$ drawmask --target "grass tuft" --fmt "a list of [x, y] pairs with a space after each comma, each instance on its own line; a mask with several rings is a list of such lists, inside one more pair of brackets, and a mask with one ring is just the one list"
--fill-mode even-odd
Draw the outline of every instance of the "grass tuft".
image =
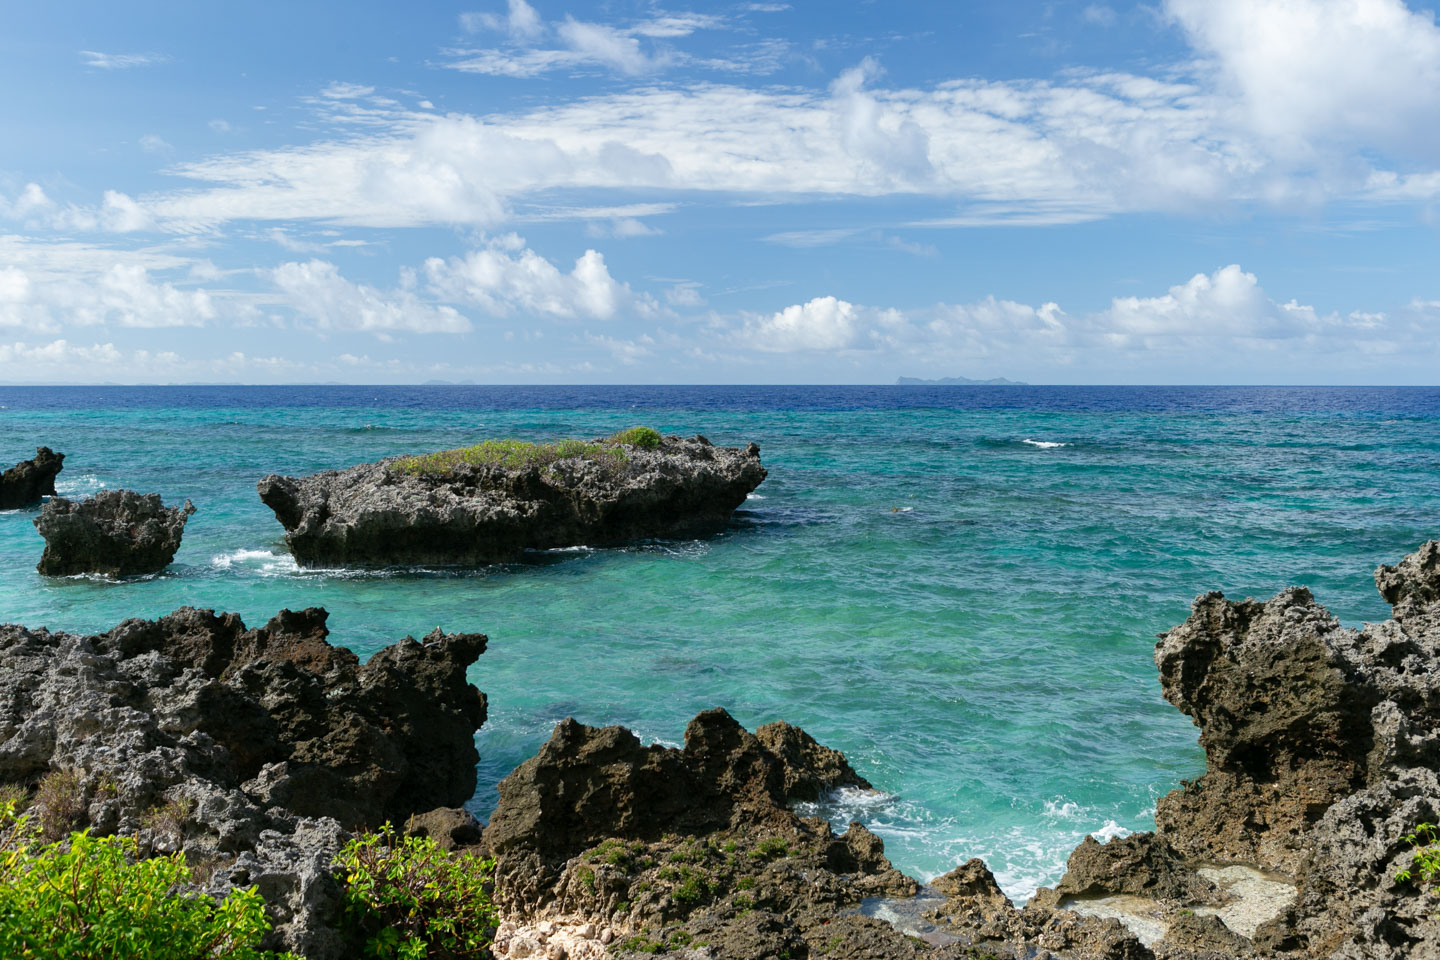
[[597, 442], [571, 439], [540, 443], [509, 439], [484, 441], [473, 446], [399, 458], [389, 466], [392, 471], [406, 475], [444, 477], [466, 467], [502, 467], [510, 469], [538, 468], [545, 471], [560, 461], [581, 460], [597, 463], [609, 472], [619, 474], [629, 466], [627, 447], [649, 450], [658, 448], [663, 438], [654, 428], [642, 427], [629, 428]]

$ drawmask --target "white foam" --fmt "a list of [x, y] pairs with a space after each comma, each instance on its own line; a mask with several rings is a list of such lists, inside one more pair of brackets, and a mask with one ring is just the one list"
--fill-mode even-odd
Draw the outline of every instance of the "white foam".
[[298, 564], [290, 554], [276, 554], [271, 551], [262, 549], [246, 549], [242, 548], [228, 553], [218, 554], [212, 557], [211, 564], [215, 569], [251, 572], [264, 576], [289, 576], [299, 572]]
[[765, 496], [753, 493], [749, 493], [746, 498], [748, 500], [763, 500], [767, 498]]
[[1062, 799], [1046, 800], [1043, 804], [1043, 811], [1046, 816], [1058, 819], [1074, 820], [1079, 819], [1082, 814], [1082, 809], [1079, 804], [1073, 801], [1067, 801]]
[[1030, 438], [1026, 438], [1021, 441], [1022, 443], [1034, 446], [1040, 449], [1049, 449], [1066, 447], [1071, 444], [1063, 442], [1036, 440]]
[[55, 484], [56, 495], [68, 498], [92, 494], [107, 487], [107, 483], [94, 474], [83, 474], [62, 479], [57, 477]]
[[1110, 840], [1124, 837], [1130, 835], [1132, 831], [1120, 825], [1113, 820], [1107, 820], [1099, 830], [1093, 831], [1092, 835], [1101, 843], [1109, 842]]

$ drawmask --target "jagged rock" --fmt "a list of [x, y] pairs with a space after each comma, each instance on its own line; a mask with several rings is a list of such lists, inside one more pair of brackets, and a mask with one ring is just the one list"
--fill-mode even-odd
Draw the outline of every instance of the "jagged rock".
[[37, 569], [43, 574], [54, 576], [94, 573], [117, 577], [158, 572], [169, 565], [179, 547], [184, 526], [196, 509], [188, 499], [182, 507], [167, 508], [158, 494], [142, 495], [125, 489], [102, 491], [89, 500], [73, 501], [57, 497], [47, 502], [33, 523], [47, 543]]
[[22, 461], [0, 473], [0, 509], [16, 509], [40, 503], [42, 496], [55, 496], [54, 480], [63, 467], [64, 455], [42, 446], [37, 448], [36, 457], [30, 460]]
[[1060, 897], [1084, 897], [1099, 894], [1125, 894], [1194, 905], [1220, 902], [1221, 896], [1215, 885], [1194, 872], [1164, 838], [1151, 833], [1143, 833], [1115, 839], [1103, 844], [1088, 836], [1070, 855], [1065, 876], [1054, 890]]
[[[1162, 960], [1214, 960], [1255, 956], [1290, 960], [1436, 960], [1440, 957], [1440, 905], [1434, 893], [1394, 880], [1414, 854], [1402, 838], [1417, 825], [1440, 817], [1440, 543], [1432, 540], [1398, 564], [1377, 569], [1375, 584], [1393, 608], [1394, 620], [1346, 629], [1303, 588], [1286, 589], [1267, 602], [1226, 600], [1219, 592], [1200, 596], [1186, 621], [1162, 636], [1154, 653], [1165, 697], [1196, 721], [1208, 764], [1205, 775], [1159, 800], [1156, 831], [1099, 844], [1089, 837], [1074, 853], [1056, 890], [1040, 890], [1022, 912], [1000, 903], [986, 885], [983, 865], [969, 864], [935, 883], [949, 898], [940, 918], [971, 942], [1029, 957], [1055, 947], [1054, 933], [1098, 920], [1076, 914], [1099, 905], [1162, 925], [1153, 953]], [[1150, 955], [1142, 946], [1088, 939], [1067, 948], [1073, 956]], [[1249, 884], [1233, 882], [1236, 870]]]
[[44, 778], [51, 789], [36, 794], [36, 805], [51, 804], [56, 782], [66, 786], [67, 828], [136, 835], [146, 851], [184, 851], [212, 894], [257, 883], [270, 900], [277, 928], [268, 941], [316, 960], [349, 955], [332, 927], [340, 895], [329, 866], [347, 830], [463, 802], [473, 794], [477, 759], [473, 734], [485, 718], [485, 696], [466, 682], [466, 669], [485, 649], [483, 635], [431, 633], [422, 643], [409, 638], [382, 650], [362, 665], [352, 652], [327, 644], [324, 610], [284, 611], [263, 627], [249, 630], [237, 616], [184, 608], [154, 621], [128, 620], [105, 634], [86, 636], [0, 625], [0, 783], [32, 787]]
[[405, 833], [410, 836], [432, 838], [442, 850], [451, 851], [479, 844], [483, 830], [475, 817], [463, 808], [439, 807], [433, 810], [412, 815], [405, 823]]
[[[771, 725], [764, 738], [746, 731], [723, 709], [700, 713], [686, 728], [684, 749], [644, 746], [624, 727], [590, 728], [567, 718], [537, 754], [500, 783], [500, 802], [480, 843], [497, 860], [496, 891], [506, 909], [522, 919], [548, 915], [588, 916], [619, 930], [618, 952], [705, 942], [710, 958], [745, 958], [804, 954], [807, 932], [831, 922], [867, 896], [913, 896], [919, 885], [893, 868], [884, 855], [882, 842], [858, 823], [838, 838], [825, 821], [797, 816], [788, 806], [799, 795], [814, 797], [817, 783], [860, 787], [864, 783], [841, 757], [792, 727]], [[877, 934], [902, 949], [909, 942], [893, 928], [882, 926]]]
[[696, 537], [722, 531], [733, 512], [766, 477], [755, 443], [744, 449], [714, 447], [704, 438], [667, 437], [654, 451], [627, 445], [623, 466], [576, 458], [525, 467], [461, 464], [441, 475], [411, 474], [396, 467], [402, 457], [301, 478], [269, 475], [257, 483], [260, 497], [286, 529], [286, 540], [298, 563], [309, 566], [474, 565], [514, 559], [525, 550], [581, 545], [600, 546], [641, 538]]

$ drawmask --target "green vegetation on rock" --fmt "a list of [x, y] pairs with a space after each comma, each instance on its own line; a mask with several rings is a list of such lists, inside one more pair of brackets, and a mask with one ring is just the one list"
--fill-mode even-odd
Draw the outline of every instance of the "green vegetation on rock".
[[597, 441], [586, 441], [571, 439], [540, 443], [511, 439], [487, 440], [472, 446], [398, 458], [391, 465], [391, 469], [399, 473], [421, 476], [445, 476], [462, 467], [498, 466], [513, 469], [532, 467], [547, 469], [559, 461], [576, 459], [594, 462], [613, 472], [624, 471], [629, 461], [625, 446], [651, 451], [659, 447], [663, 439], [657, 430], [639, 425]]
[[421, 960], [426, 957], [453, 960], [487, 958], [499, 917], [491, 897], [494, 861], [464, 853], [448, 854], [430, 837], [400, 837], [388, 823], [378, 831], [357, 836], [343, 848], [335, 860], [344, 888], [344, 924], [346, 932], [364, 944], [364, 956], [385, 960]]
[[86, 830], [47, 843], [40, 824], [17, 812], [13, 798], [0, 803], [0, 956], [23, 960], [275, 960], [282, 956], [257, 949], [260, 938], [271, 928], [258, 890], [235, 890], [220, 902], [188, 888], [193, 880], [182, 853], [141, 859], [133, 837], [93, 838]]
[[1398, 883], [1418, 882], [1422, 888], [1428, 888], [1433, 892], [1440, 893], [1440, 826], [1426, 821], [1417, 825], [1412, 833], [1405, 836], [1404, 840], [1413, 847], [1412, 868], [1398, 871], [1395, 878]]

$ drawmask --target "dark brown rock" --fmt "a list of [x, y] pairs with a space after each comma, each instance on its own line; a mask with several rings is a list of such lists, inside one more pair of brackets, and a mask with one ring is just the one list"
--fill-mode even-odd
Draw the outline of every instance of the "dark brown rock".
[[410, 816], [405, 823], [405, 833], [410, 836], [428, 837], [434, 840], [441, 849], [451, 851], [479, 844], [483, 830], [475, 817], [463, 808], [439, 807], [432, 810]]
[[0, 473], [0, 509], [17, 509], [39, 503], [44, 496], [55, 496], [54, 480], [63, 467], [64, 455], [42, 446], [37, 448], [36, 457], [30, 460], [22, 461]]
[[179, 547], [184, 526], [196, 509], [188, 499], [182, 507], [166, 508], [158, 494], [143, 495], [127, 490], [108, 490], [80, 502], [57, 497], [47, 502], [33, 523], [47, 543], [37, 568], [43, 575], [62, 576], [89, 573], [118, 577], [159, 572], [169, 565]]
[[622, 466], [575, 458], [522, 467], [462, 464], [442, 475], [412, 474], [396, 468], [401, 457], [306, 477], [266, 476], [257, 486], [260, 497], [286, 529], [286, 540], [298, 563], [308, 566], [475, 565], [516, 559], [523, 551], [580, 545], [601, 546], [637, 539], [706, 536], [723, 530], [733, 512], [767, 476], [754, 443], [744, 450], [716, 447], [697, 439], [666, 438], [655, 450], [627, 446]]
[[[782, 757], [720, 709], [700, 713], [687, 727], [683, 749], [641, 745], [631, 732], [619, 727], [599, 729], [564, 720], [538, 754], [500, 784], [500, 802], [484, 832], [481, 846], [497, 858], [497, 891], [508, 910], [528, 918], [555, 912], [617, 923], [643, 950], [656, 943], [707, 943], [713, 957], [803, 956], [805, 938], [869, 896], [913, 896], [919, 885], [894, 869], [885, 857], [881, 840], [857, 823], [837, 837], [826, 822], [797, 816], [788, 806], [787, 785], [809, 787], [834, 780], [857, 781], [845, 760], [793, 728], [773, 727], [766, 740], [786, 748]], [[905, 947], [910, 941], [882, 924], [884, 936]]]
[[[436, 806], [453, 807], [470, 799], [476, 785], [474, 733], [485, 719], [485, 696], [468, 683], [465, 673], [487, 644], [484, 635], [433, 633], [420, 642], [407, 638], [378, 652], [362, 665], [354, 653], [327, 643], [325, 610], [283, 611], [263, 627], [248, 630], [238, 616], [186, 608], [153, 621], [132, 619], [103, 634], [84, 636], [0, 625], [0, 784], [30, 786], [51, 771], [67, 772], [81, 823], [99, 834], [135, 834], [146, 852], [184, 851], [194, 862], [211, 863], [210, 893], [257, 884], [271, 901], [277, 929], [269, 941], [316, 960], [348, 956], [332, 927], [340, 900], [331, 862], [350, 827], [405, 822], [411, 814], [429, 812], [421, 821], [438, 826]], [[450, 839], [466, 836], [456, 815], [448, 825]]]

